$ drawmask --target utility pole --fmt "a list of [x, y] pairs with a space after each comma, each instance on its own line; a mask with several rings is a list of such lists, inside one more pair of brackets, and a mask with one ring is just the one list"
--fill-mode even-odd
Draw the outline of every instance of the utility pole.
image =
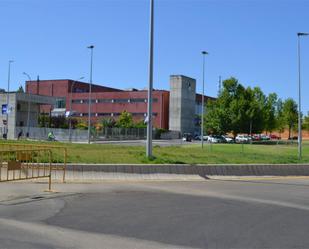
[[206, 55], [209, 53], [205, 51], [202, 51], [203, 59], [203, 78], [202, 95], [202, 106], [201, 123], [201, 145], [203, 149], [204, 146], [204, 93], [205, 77], [205, 55]]
[[147, 138], [146, 151], [146, 155], [148, 158], [152, 158], [152, 100], [153, 80], [153, 46], [154, 26], [154, 0], [150, 0], [150, 30], [149, 57], [149, 77], [148, 92], [148, 96], [147, 117]]
[[298, 39], [298, 159], [301, 160], [302, 156], [302, 131], [301, 108], [301, 56], [300, 51], [301, 53], [300, 44], [300, 37], [309, 35], [308, 33], [297, 33]]
[[7, 95], [6, 112], [6, 130], [5, 135], [6, 133], [6, 139], [8, 139], [8, 132], [9, 122], [8, 124], [9, 120], [9, 114], [10, 110], [9, 105], [9, 100], [10, 84], [10, 79], [11, 67], [11, 63], [15, 62], [13, 60], [9, 60], [8, 65], [8, 80], [7, 91]]
[[92, 45], [87, 47], [87, 48], [91, 49], [91, 53], [90, 70], [90, 81], [89, 88], [88, 105], [88, 144], [90, 144], [91, 134], [91, 104], [92, 84], [92, 77], [93, 61], [93, 50], [94, 46]]

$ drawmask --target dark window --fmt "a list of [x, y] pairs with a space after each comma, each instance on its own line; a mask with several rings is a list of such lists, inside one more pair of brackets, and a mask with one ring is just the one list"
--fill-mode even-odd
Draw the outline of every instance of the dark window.
[[129, 99], [114, 99], [114, 103], [128, 103]]
[[21, 107], [20, 103], [18, 103], [17, 106], [17, 111], [20, 111]]
[[65, 98], [58, 98], [57, 97], [56, 102], [55, 108], [65, 108], [66, 107], [65, 102]]
[[130, 99], [130, 102], [133, 103], [137, 103], [146, 102], [147, 100], [143, 98], [133, 98], [135, 99]]
[[74, 104], [79, 104], [83, 103], [83, 100], [79, 99], [73, 99], [72, 102]]
[[111, 113], [98, 113], [98, 116], [111, 116]]
[[112, 101], [112, 99], [98, 99], [98, 103], [111, 103]]

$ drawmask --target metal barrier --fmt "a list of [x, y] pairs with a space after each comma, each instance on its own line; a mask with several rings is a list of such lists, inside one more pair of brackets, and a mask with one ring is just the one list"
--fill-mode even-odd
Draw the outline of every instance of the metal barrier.
[[43, 145], [32, 144], [14, 143], [0, 143], [0, 151], [7, 150], [12, 151], [16, 151], [32, 149], [32, 150], [39, 149], [37, 150], [43, 149], [47, 149], [51, 150], [52, 154], [51, 152], [52, 158], [51, 157], [52, 166], [53, 170], [63, 170], [62, 181], [65, 182], [66, 173], [67, 155], [67, 148], [63, 146]]
[[50, 149], [42, 148], [43, 149], [38, 149], [8, 150], [0, 150], [0, 182], [4, 182], [22, 180], [32, 179], [39, 178], [49, 178], [48, 183], [49, 187], [48, 188], [50, 192], [51, 188], [52, 162], [52, 152]]

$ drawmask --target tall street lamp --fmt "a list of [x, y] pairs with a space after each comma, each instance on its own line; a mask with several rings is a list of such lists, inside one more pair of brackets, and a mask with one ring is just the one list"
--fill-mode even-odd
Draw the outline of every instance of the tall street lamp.
[[[25, 89], [27, 93], [28, 91], [28, 100], [27, 115], [27, 129], [26, 136], [28, 139], [29, 135], [30, 117], [30, 93], [29, 88], [27, 92], [27, 88], [26, 90], [27, 85], [25, 85]], [[22, 73], [26, 76], [27, 76], [29, 81], [31, 82], [31, 78], [30, 75], [25, 72]]]
[[71, 118], [72, 114], [72, 99], [73, 87], [76, 82], [80, 80], [84, 79], [84, 77], [82, 77], [78, 78], [79, 79], [73, 81], [71, 85], [70, 93], [69, 106], [69, 116], [68, 114], [69, 122], [69, 140], [71, 143], [71, 136], [72, 122]]
[[88, 107], [88, 144], [90, 144], [91, 128], [91, 102], [92, 86], [92, 76], [93, 60], [93, 51], [94, 45], [93, 45], [86, 47], [89, 48], [91, 50], [91, 54], [90, 69], [90, 79], [89, 90]]
[[203, 78], [202, 95], [202, 106], [201, 123], [201, 144], [203, 149], [204, 141], [204, 128], [203, 130], [204, 126], [204, 92], [205, 76], [205, 55], [206, 55], [209, 53], [205, 51], [202, 51], [203, 59]]
[[146, 151], [146, 155], [148, 158], [152, 158], [152, 100], [153, 80], [153, 46], [154, 26], [154, 0], [150, 0], [150, 30], [149, 37], [150, 35], [149, 48], [149, 74], [148, 95], [147, 116], [147, 138]]
[[302, 157], [302, 130], [301, 123], [302, 125], [301, 118], [301, 64], [300, 45], [300, 37], [309, 35], [308, 33], [297, 33], [298, 39], [298, 110], [299, 108], [298, 113], [298, 159], [300, 160]]
[[7, 95], [6, 112], [6, 133], [5, 133], [6, 135], [6, 139], [8, 139], [8, 129], [9, 125], [8, 123], [9, 119], [8, 121], [9, 107], [9, 99], [10, 83], [10, 77], [11, 67], [11, 63], [15, 62], [13, 60], [9, 60], [8, 63], [8, 80], [7, 91]]

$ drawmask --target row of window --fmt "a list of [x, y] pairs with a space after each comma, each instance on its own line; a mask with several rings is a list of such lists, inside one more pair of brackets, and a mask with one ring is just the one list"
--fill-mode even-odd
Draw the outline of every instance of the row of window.
[[[101, 117], [103, 116], [107, 117], [105, 116], [110, 116], [112, 117], [121, 115], [121, 113], [91, 113], [91, 116]], [[80, 116], [78, 117], [88, 116], [88, 113], [74, 113], [71, 115], [76, 117]], [[147, 113], [131, 113], [133, 117], [134, 116], [142, 116], [146, 117], [147, 115]], [[153, 116], [157, 116], [157, 113], [153, 113]]]
[[[143, 98], [135, 98], [133, 99], [93, 99], [92, 98], [91, 103], [147, 103], [147, 99]], [[89, 103], [89, 100], [87, 99], [75, 99], [71, 101], [73, 102], [71, 103], [76, 104], [85, 104]], [[153, 101], [154, 103], [158, 101], [158, 99], [157, 98], [153, 98]]]

